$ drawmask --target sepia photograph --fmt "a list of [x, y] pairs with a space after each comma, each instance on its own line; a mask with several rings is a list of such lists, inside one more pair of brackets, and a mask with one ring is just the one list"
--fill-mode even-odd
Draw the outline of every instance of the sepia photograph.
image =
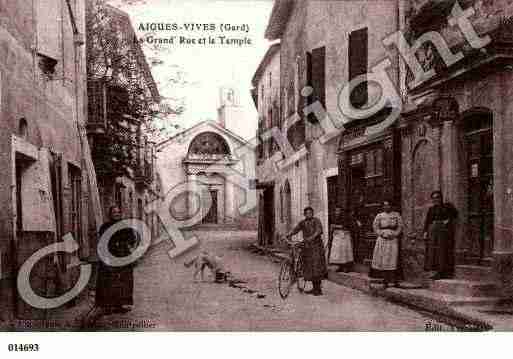
[[[513, 323], [513, 0], [21, 0], [0, 2], [0, 244], [0, 331], [12, 333], [71, 332], [203, 332], [423, 332], [512, 332]], [[7, 354], [40, 351], [40, 341], [15, 340], [4, 346]]]

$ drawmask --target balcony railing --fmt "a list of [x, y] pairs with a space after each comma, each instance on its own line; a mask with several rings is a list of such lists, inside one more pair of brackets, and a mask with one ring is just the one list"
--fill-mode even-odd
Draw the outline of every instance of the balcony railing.
[[149, 185], [152, 183], [153, 177], [153, 169], [152, 164], [146, 161], [143, 162], [142, 166], [141, 166], [136, 169], [135, 174], [135, 183], [138, 185]]

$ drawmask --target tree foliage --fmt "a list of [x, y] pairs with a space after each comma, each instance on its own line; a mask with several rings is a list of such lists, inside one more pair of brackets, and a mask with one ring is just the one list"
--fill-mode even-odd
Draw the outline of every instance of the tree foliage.
[[[146, 138], [157, 130], [154, 123], [169, 119], [170, 115], [178, 115], [185, 109], [181, 106], [177, 107], [171, 105], [166, 101], [161, 101], [157, 87], [137, 37], [127, 14], [109, 5], [106, 0], [89, 0], [86, 15], [87, 39], [87, 77], [89, 93], [90, 121], [105, 123], [105, 135], [96, 140], [93, 152], [99, 172], [110, 173], [121, 173], [130, 168], [136, 168], [138, 160], [144, 158]], [[128, 4], [142, 3], [142, 0], [121, 0]], [[161, 64], [157, 53], [151, 61], [152, 64]]]

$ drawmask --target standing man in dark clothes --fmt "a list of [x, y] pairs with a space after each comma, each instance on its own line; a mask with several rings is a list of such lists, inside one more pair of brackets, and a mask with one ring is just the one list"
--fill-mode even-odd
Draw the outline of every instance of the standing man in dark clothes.
[[431, 195], [433, 205], [429, 209], [426, 218], [423, 236], [426, 244], [425, 271], [436, 271], [432, 279], [452, 278], [454, 272], [455, 240], [454, 242], [455, 225], [458, 215], [456, 208], [451, 203], [444, 203], [441, 191], [434, 191]]
[[302, 231], [304, 246], [301, 254], [303, 262], [303, 273], [305, 281], [312, 281], [313, 289], [304, 293], [316, 295], [317, 296], [322, 295], [322, 280], [326, 277], [327, 273], [326, 259], [322, 237], [323, 230], [321, 221], [318, 218], [314, 217], [314, 212], [312, 207], [306, 207], [304, 210], [305, 219], [300, 222], [287, 236], [287, 239], [301, 231]]

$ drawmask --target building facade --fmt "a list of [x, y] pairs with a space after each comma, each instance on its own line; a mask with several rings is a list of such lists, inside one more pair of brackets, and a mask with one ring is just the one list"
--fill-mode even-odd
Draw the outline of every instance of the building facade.
[[[302, 215], [302, 208], [306, 203], [306, 158], [291, 159], [284, 159], [281, 154], [278, 142], [273, 135], [273, 129], [283, 132], [287, 113], [293, 114], [297, 111], [294, 104], [297, 99], [293, 98], [287, 105], [291, 109], [283, 111], [281, 72], [281, 43], [271, 45], [254, 75], [252, 83], [255, 102], [259, 116], [257, 156], [256, 160], [258, 185], [257, 186], [259, 206], [259, 243], [263, 245], [270, 245], [275, 244], [279, 237], [291, 230], [293, 225], [299, 221]], [[290, 132], [291, 136], [287, 138], [293, 147], [303, 156], [306, 152], [304, 144], [304, 126], [300, 124], [293, 127]], [[295, 89], [291, 92], [291, 96], [295, 93]]]
[[[358, 127], [377, 120], [379, 116], [351, 124], [353, 138], [336, 136], [325, 137], [326, 129], [321, 123], [328, 116], [333, 124], [341, 120], [339, 105], [339, 93], [350, 80], [369, 71], [371, 65], [386, 57], [386, 50], [381, 41], [382, 35], [398, 30], [397, 1], [287, 1], [275, 1], [265, 36], [271, 40], [280, 39], [281, 46], [280, 57], [280, 98], [282, 123], [296, 114], [300, 120], [284, 132], [297, 152], [304, 151], [295, 167], [302, 167], [301, 173], [279, 174], [281, 184], [288, 179], [292, 193], [291, 197], [301, 199], [295, 204], [293, 223], [297, 223], [302, 215], [302, 209], [308, 205], [313, 207], [317, 216], [322, 220], [327, 241], [330, 225], [344, 222], [344, 216], [348, 217], [353, 209], [349, 207], [357, 197], [361, 206], [367, 209], [366, 218], [373, 218], [384, 195], [382, 174], [384, 165], [383, 154], [386, 135], [371, 139], [355, 139]], [[375, 100], [378, 95], [371, 87], [358, 88], [352, 101], [355, 106], [362, 106]], [[368, 248], [373, 245], [372, 236], [356, 245], [363, 261], [368, 258]], [[354, 171], [349, 171], [352, 156], [359, 159], [366, 157], [366, 151], [373, 157], [372, 168], [366, 168], [363, 161], [353, 162]], [[398, 58], [394, 57], [389, 70], [391, 78], [398, 79]], [[308, 110], [308, 105], [319, 104], [324, 111], [316, 114]], [[374, 195], [363, 198], [358, 195], [366, 191]], [[370, 231], [370, 221], [365, 221], [366, 230]], [[310, 88], [310, 92], [301, 93], [305, 87]]]
[[[87, 140], [83, 134], [86, 113], [85, 62], [84, 36], [85, 32], [85, 11], [83, 2], [38, 0], [34, 2], [21, 1], [5, 3], [0, 7], [0, 54], [0, 108], [1, 118], [0, 163], [4, 172], [0, 193], [1, 202], [0, 237], [0, 319], [46, 319], [54, 309], [38, 309], [27, 303], [16, 289], [16, 281], [20, 267], [36, 252], [50, 245], [61, 242], [65, 234], [71, 233], [79, 245], [79, 250], [69, 255], [63, 253], [48, 256], [38, 262], [31, 272], [30, 287], [39, 295], [47, 297], [58, 296], [73, 286], [81, 261], [89, 256], [88, 228], [98, 225], [88, 218], [91, 195], [90, 177], [85, 164], [91, 160], [85, 148]], [[72, 259], [80, 264], [72, 269], [66, 268]]]
[[[512, 29], [509, 22], [503, 20], [511, 17], [513, 8], [504, 1], [460, 1], [446, 1], [436, 4], [426, 1], [412, 1], [405, 5], [404, 32], [411, 42], [427, 31], [435, 31], [441, 34], [453, 54], [460, 54], [461, 60], [448, 66], [433, 43], [424, 44], [417, 52], [424, 71], [433, 71], [434, 75], [417, 85], [410, 70], [404, 78], [408, 89], [408, 104], [405, 108], [400, 123], [402, 155], [402, 183], [403, 215], [409, 231], [409, 239], [417, 239], [407, 247], [408, 277], [418, 277], [423, 259], [423, 245], [419, 238], [429, 201], [430, 190], [441, 189], [446, 200], [454, 204], [459, 212], [459, 222], [456, 240], [456, 276], [496, 284], [495, 292], [510, 297], [513, 265], [512, 258], [513, 249], [512, 224], [511, 170], [512, 132], [510, 117], [513, 106], [511, 99], [511, 55]], [[449, 27], [446, 20], [454, 11], [455, 5], [472, 13], [468, 18], [476, 32], [471, 41], [456, 27]]]
[[[88, 48], [88, 112], [87, 131], [96, 172], [102, 210], [106, 218], [110, 207], [115, 205], [121, 208], [124, 218], [135, 218], [145, 221], [155, 238], [160, 230], [156, 213], [147, 213], [148, 205], [160, 198], [161, 183], [155, 167], [156, 154], [155, 144], [150, 141], [146, 130], [154, 109], [160, 101], [160, 96], [149, 67], [136, 36], [128, 14], [118, 9], [105, 5], [99, 6], [90, 1], [87, 14]], [[99, 26], [101, 16], [107, 19], [104, 26]], [[108, 65], [104, 64], [104, 58], [109, 58]]]
[[[433, 291], [483, 297], [511, 295], [512, 248], [511, 225], [511, 165], [506, 161], [511, 151], [511, 127], [507, 119], [510, 113], [511, 37], [510, 19], [512, 7], [503, 1], [295, 1], [277, 0], [274, 4], [266, 34], [269, 40], [280, 39], [280, 123], [296, 109], [302, 127], [299, 132], [285, 131], [287, 137], [303, 141], [306, 152], [305, 170], [304, 186], [291, 185], [292, 199], [306, 195], [301, 207], [311, 205], [322, 220], [326, 234], [331, 223], [347, 225], [357, 218], [363, 225], [353, 242], [358, 272], [368, 269], [376, 237], [372, 230], [372, 221], [386, 198], [404, 217], [405, 229], [401, 241], [401, 267], [405, 280], [426, 286], [423, 227], [432, 191], [441, 190], [446, 201], [453, 203], [460, 213], [456, 231], [455, 278], [428, 284]], [[384, 64], [394, 90], [390, 102], [373, 114], [348, 121], [341, 104], [340, 90], [352, 80], [373, 73], [376, 65]], [[353, 109], [364, 109], [379, 101], [382, 95], [369, 81], [354, 88], [348, 100]], [[344, 129], [338, 136], [323, 137], [326, 132], [321, 120], [327, 116], [335, 123], [345, 120]], [[390, 125], [369, 135], [368, 129], [392, 116], [397, 119]], [[313, 119], [309, 114], [309, 105], [320, 102], [326, 113], [319, 112]], [[288, 175], [275, 169], [271, 184], [284, 182]], [[271, 97], [274, 89], [264, 87], [263, 97]], [[278, 218], [282, 208], [276, 200], [274, 210]], [[269, 61], [264, 58], [263, 65], [270, 72]], [[311, 88], [301, 96], [301, 90], [306, 86]], [[266, 110], [259, 99], [259, 109]]]
[[[219, 111], [220, 116], [218, 121], [204, 121], [156, 145], [157, 153], [157, 166], [162, 182], [162, 194], [169, 205], [173, 219], [179, 223], [188, 223], [185, 227], [204, 228], [237, 228], [255, 231], [257, 222], [256, 196], [253, 187], [255, 172], [254, 147], [229, 129], [224, 124], [237, 123], [237, 111], [231, 111], [230, 106], [237, 106], [237, 92], [221, 90], [221, 105]], [[203, 199], [200, 206], [199, 198]]]

